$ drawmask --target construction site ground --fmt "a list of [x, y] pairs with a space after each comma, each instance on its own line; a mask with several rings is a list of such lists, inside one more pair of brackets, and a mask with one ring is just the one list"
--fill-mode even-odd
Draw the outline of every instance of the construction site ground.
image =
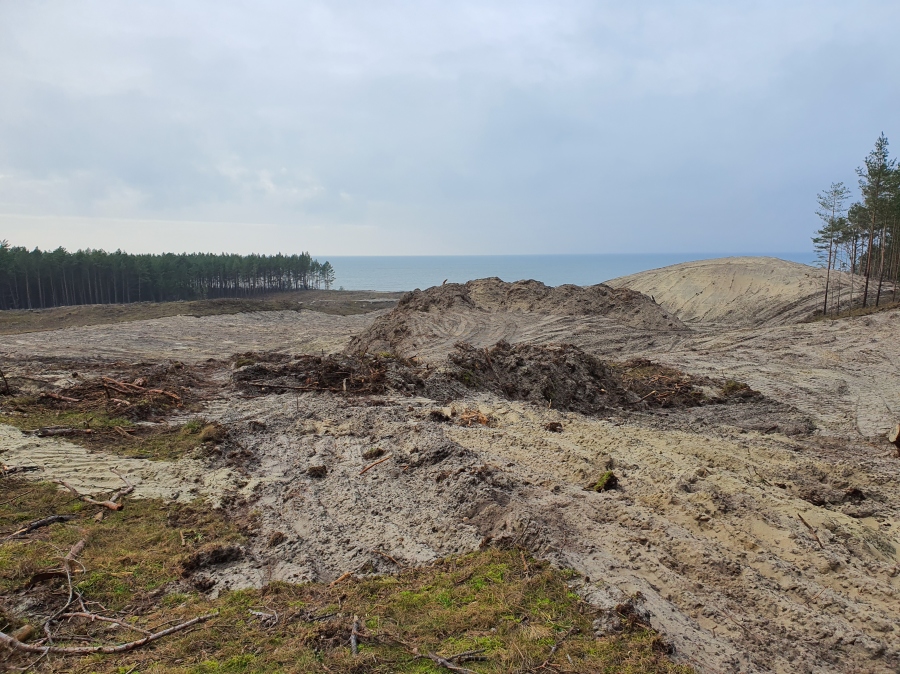
[[[806, 321], [817, 302], [816, 271], [783, 262], [737, 262], [742, 280], [756, 275], [762, 287], [756, 311], [743, 281], [727, 297], [716, 265], [695, 265], [655, 293], [647, 279], [631, 284], [646, 296], [605, 287], [554, 289], [490, 280], [431, 289], [388, 308], [350, 315], [300, 310], [157, 318], [6, 335], [0, 339], [3, 372], [15, 394], [0, 398], [0, 464], [36, 469], [22, 475], [31, 480], [61, 480], [82, 494], [106, 494], [122, 485], [113, 468], [135, 483], [132, 497], [186, 505], [203, 502], [232, 521], [252, 521], [239, 547], [199, 564], [177, 588], [213, 598], [244, 588], [389, 575], [478, 550], [516, 551], [571, 572], [570, 586], [596, 614], [627, 606], [646, 618], [670, 648], [666, 657], [701, 672], [896, 672], [900, 667], [900, 495], [898, 451], [885, 436], [899, 419], [900, 309], [836, 320]], [[709, 306], [688, 303], [700, 287], [718, 287], [719, 298]], [[58, 427], [79, 431], [60, 437], [30, 431]], [[612, 634], [599, 618], [592, 627], [599, 642]]]

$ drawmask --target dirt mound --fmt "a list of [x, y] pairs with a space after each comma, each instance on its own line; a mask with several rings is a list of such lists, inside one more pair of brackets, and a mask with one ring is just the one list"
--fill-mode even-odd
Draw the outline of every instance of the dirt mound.
[[570, 285], [550, 287], [533, 280], [508, 283], [496, 278], [486, 278], [459, 284], [448, 284], [407, 293], [389, 313], [380, 317], [366, 330], [353, 339], [347, 349], [349, 353], [392, 351], [403, 354], [419, 350], [421, 343], [436, 336], [427, 321], [418, 320], [424, 314], [439, 319], [448, 317], [460, 324], [467, 323], [471, 314], [525, 313], [558, 316], [601, 316], [620, 326], [647, 331], [670, 331], [687, 329], [683, 323], [645, 295], [627, 288], [615, 288], [602, 284], [585, 287]]
[[381, 394], [398, 391], [405, 393], [420, 389], [424, 385], [417, 366], [411, 362], [389, 356], [365, 354], [361, 355], [291, 356], [283, 354], [242, 354], [236, 361], [237, 365], [251, 359], [256, 362], [243, 365], [234, 371], [232, 379], [240, 389], [260, 392], [281, 391], [326, 391], [358, 395], [365, 394]]
[[647, 360], [636, 360], [620, 363], [603, 361], [573, 345], [512, 345], [500, 342], [490, 349], [477, 349], [468, 344], [458, 344], [448, 358], [449, 366], [443, 371], [470, 388], [490, 392], [512, 400], [525, 401], [556, 409], [591, 414], [596, 414], [616, 409], [643, 410], [657, 408], [682, 408], [761, 399], [762, 395], [743, 384], [734, 381], [716, 382], [711, 379], [691, 376], [672, 368], [662, 366]]
[[821, 306], [825, 283], [825, 271], [813, 267], [770, 257], [730, 257], [684, 263], [618, 278], [607, 282], [610, 286], [620, 289], [629, 288], [649, 296], [685, 323], [707, 323], [736, 327], [795, 323], [812, 316]]
[[[325, 391], [350, 395], [375, 395], [389, 393], [424, 396], [436, 400], [449, 401], [479, 392], [489, 392], [511, 400], [525, 401], [556, 409], [595, 415], [618, 409], [643, 410], [658, 408], [682, 408], [762, 398], [759, 394], [743, 384], [731, 381], [717, 382], [709, 378], [697, 377], [645, 360], [635, 360], [622, 363], [606, 362], [573, 345], [513, 345], [502, 341], [489, 348], [477, 348], [467, 343], [459, 343], [438, 368], [386, 355], [364, 355], [291, 356], [276, 354], [254, 355], [260, 361], [239, 367], [233, 374], [233, 382], [242, 390], [260, 393], [293, 391], [302, 392]], [[245, 362], [242, 355], [236, 362]]]

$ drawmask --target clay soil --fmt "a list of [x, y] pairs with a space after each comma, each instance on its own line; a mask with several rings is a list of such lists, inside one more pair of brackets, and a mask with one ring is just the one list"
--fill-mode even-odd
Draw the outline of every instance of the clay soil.
[[[16, 394], [0, 400], [7, 422], [26, 427], [22, 415], [113, 412], [97, 387], [105, 376], [131, 384], [155, 371], [154, 387], [180, 391], [184, 404], [161, 407], [129, 423], [182, 427], [197, 421], [223, 430], [176, 458], [123, 456], [121, 446], [92, 439], [37, 437], [4, 425], [0, 439], [1, 463], [35, 468], [28, 479], [62, 479], [79, 489], [99, 494], [120, 484], [109, 468], [125, 471], [136, 484], [135, 496], [187, 502], [201, 497], [236, 519], [253, 513], [254, 525], [240, 550], [203, 566], [203, 591], [211, 594], [278, 581], [332, 581], [346, 574], [389, 574], [481, 548], [524, 548], [536, 557], [577, 572], [573, 587], [588, 604], [603, 609], [628, 604], [641, 612], [675, 650], [672, 657], [703, 672], [895, 672], [900, 666], [896, 617], [900, 608], [900, 490], [896, 478], [900, 457], [883, 435], [900, 416], [898, 309], [839, 321], [800, 322], [807, 314], [785, 321], [772, 306], [795, 312], [811, 271], [779, 268], [779, 297], [763, 293], [757, 308], [743, 299], [741, 322], [686, 308], [670, 298], [602, 287], [550, 289], [535, 283], [504, 284], [490, 279], [411, 294], [394, 309], [345, 317], [305, 311], [167, 318], [2, 337], [3, 368]], [[718, 272], [700, 265], [695, 285]], [[40, 393], [80, 399], [68, 403]]]

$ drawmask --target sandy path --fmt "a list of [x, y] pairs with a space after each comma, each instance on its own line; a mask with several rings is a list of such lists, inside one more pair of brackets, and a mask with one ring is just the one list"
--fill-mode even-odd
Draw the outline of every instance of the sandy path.
[[367, 327], [380, 312], [350, 316], [339, 316], [303, 310], [299, 311], [279, 311], [200, 317], [180, 316], [110, 325], [100, 325], [0, 337], [0, 354], [15, 357], [75, 357], [136, 360], [170, 358], [194, 362], [212, 358], [225, 358], [234, 353], [275, 350], [302, 353], [333, 352], [342, 349], [353, 334]]

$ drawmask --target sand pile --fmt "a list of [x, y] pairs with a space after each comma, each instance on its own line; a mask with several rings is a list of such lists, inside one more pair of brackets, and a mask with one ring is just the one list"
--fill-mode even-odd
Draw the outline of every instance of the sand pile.
[[539, 324], [550, 326], [550, 332], [566, 321], [548, 320], [548, 317], [591, 317], [604, 319], [602, 327], [660, 332], [686, 330], [684, 324], [645, 295], [626, 288], [614, 288], [601, 284], [585, 287], [570, 285], [550, 287], [533, 280], [506, 283], [495, 277], [458, 284], [447, 284], [409, 293], [402, 298], [394, 309], [376, 319], [372, 325], [351, 341], [347, 352], [374, 352], [387, 351], [409, 356], [424, 352], [440, 352], [436, 345], [441, 345], [445, 354], [456, 341], [466, 341], [482, 346], [504, 339], [511, 341], [535, 341], [532, 333]]
[[736, 327], [795, 323], [811, 316], [821, 306], [825, 284], [825, 270], [770, 257], [732, 257], [684, 263], [610, 280], [607, 284], [618, 289], [629, 288], [650, 296], [663, 307], [687, 324], [706, 323]]

